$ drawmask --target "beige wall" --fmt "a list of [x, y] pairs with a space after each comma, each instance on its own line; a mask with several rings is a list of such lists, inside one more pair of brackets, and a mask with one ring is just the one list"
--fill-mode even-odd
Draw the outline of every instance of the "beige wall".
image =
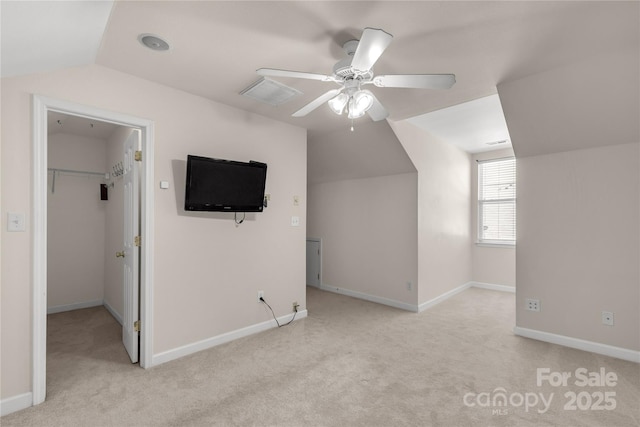
[[[517, 326], [640, 351], [640, 320], [638, 306], [640, 299], [640, 276], [638, 264], [640, 257], [640, 159], [639, 144], [626, 144], [529, 157], [518, 159], [518, 181], [517, 314]], [[525, 298], [536, 298], [541, 300], [541, 312], [524, 311]], [[601, 321], [602, 310], [614, 312], [615, 326], [604, 326]]]
[[418, 171], [418, 280], [419, 284], [418, 303], [422, 304], [470, 281], [472, 276], [470, 219], [470, 156], [456, 147], [440, 140], [406, 121], [389, 123]]
[[[155, 121], [155, 179], [170, 181], [171, 190], [156, 189], [154, 200], [155, 246], [153, 300], [154, 335], [152, 353], [156, 354], [230, 331], [269, 320], [270, 316], [256, 300], [256, 290], [262, 290], [278, 317], [290, 312], [292, 301], [299, 301], [305, 309], [306, 133], [304, 129], [278, 122], [99, 66], [93, 65], [39, 75], [2, 79], [2, 213], [6, 220], [6, 211], [27, 213], [27, 232], [9, 234], [2, 228], [1, 399], [31, 391], [31, 232], [29, 216], [31, 212], [31, 94], [38, 94], [149, 119]], [[247, 161], [251, 159], [268, 162], [267, 191], [272, 194], [271, 204], [264, 213], [249, 215], [244, 224], [236, 228], [231, 215], [186, 214], [182, 211], [181, 188], [184, 184], [183, 164], [188, 153]], [[301, 227], [290, 227], [290, 218], [294, 214], [302, 219]], [[300, 206], [293, 206], [293, 195], [300, 196]]]
[[[368, 178], [316, 183], [309, 184], [309, 221], [308, 236], [323, 239], [323, 284], [367, 295], [400, 302], [417, 309], [419, 305], [439, 296], [472, 280], [470, 219], [471, 203], [471, 162], [468, 154], [451, 145], [439, 140], [407, 122], [389, 122], [393, 136], [370, 136], [374, 144], [381, 145], [379, 139], [400, 144], [418, 172]], [[414, 169], [403, 164], [403, 168]], [[412, 282], [409, 290], [407, 282]]]
[[[634, 350], [640, 349], [639, 288], [639, 163], [638, 154], [640, 103], [640, 65], [638, 49], [630, 45], [621, 45], [606, 55], [587, 57], [582, 61], [497, 85], [517, 160], [518, 180], [516, 274], [517, 326]], [[541, 299], [541, 312], [525, 311], [524, 298]], [[604, 326], [601, 321], [601, 311], [614, 311], [615, 326]], [[606, 83], [602, 84], [603, 75], [616, 75]]]
[[[47, 303], [49, 309], [63, 310], [65, 306], [86, 303], [99, 303], [103, 300], [106, 204], [109, 202], [100, 200], [100, 184], [104, 182], [104, 176], [93, 176], [64, 173], [56, 173], [54, 189], [53, 172], [49, 172], [48, 210], [47, 264]], [[48, 135], [48, 165], [52, 168], [97, 172], [106, 172], [106, 140], [61, 133]]]
[[[309, 185], [308, 224], [307, 236], [321, 238], [323, 247], [322, 284], [404, 303], [416, 306], [417, 295], [417, 173], [409, 173], [389, 176], [321, 183]], [[411, 289], [408, 289], [407, 282], [411, 282]]]
[[484, 160], [495, 159], [514, 156], [513, 150], [510, 148], [491, 151], [472, 155], [471, 168], [471, 202], [472, 268], [472, 277], [474, 282], [511, 286], [515, 286], [516, 280], [516, 264], [515, 255], [516, 251], [515, 247], [482, 246], [477, 244], [478, 238], [478, 165], [477, 161]]
[[[122, 177], [111, 177], [110, 181], [114, 186], [109, 188], [109, 199], [106, 209], [106, 228], [105, 251], [104, 302], [121, 321], [124, 312], [123, 287], [123, 267], [121, 259], [115, 257], [115, 253], [123, 250], [124, 242], [124, 201]], [[133, 130], [125, 127], [118, 127], [108, 139], [106, 162], [108, 172], [112, 173], [112, 166], [123, 160], [124, 143]]]

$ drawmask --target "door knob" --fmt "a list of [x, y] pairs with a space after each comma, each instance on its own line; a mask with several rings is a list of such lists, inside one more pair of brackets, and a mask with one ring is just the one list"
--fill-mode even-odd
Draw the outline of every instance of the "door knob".
[[120, 257], [124, 258], [125, 256], [125, 252], [123, 251], [121, 252], [116, 252], [116, 257]]

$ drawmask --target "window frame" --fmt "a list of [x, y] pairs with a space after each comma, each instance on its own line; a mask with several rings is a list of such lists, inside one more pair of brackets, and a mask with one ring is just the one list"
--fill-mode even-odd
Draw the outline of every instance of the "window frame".
[[[517, 221], [517, 166], [515, 156], [508, 156], [499, 158], [483, 160], [477, 160], [477, 179], [478, 183], [477, 190], [477, 234], [476, 245], [488, 247], [516, 247], [517, 231], [516, 227]], [[483, 183], [482, 165], [491, 163], [507, 161], [511, 159], [514, 163], [514, 181], [516, 188], [515, 197], [511, 198], [485, 200], [481, 198]], [[498, 239], [484, 239], [483, 236], [483, 207], [488, 204], [499, 204], [502, 203], [513, 203], [514, 209], [514, 240]]]

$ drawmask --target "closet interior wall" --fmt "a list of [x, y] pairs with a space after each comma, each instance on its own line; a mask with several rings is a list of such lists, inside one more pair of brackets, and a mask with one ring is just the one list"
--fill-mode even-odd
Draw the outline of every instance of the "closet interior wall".
[[[114, 253], [122, 249], [123, 234], [122, 230], [123, 210], [121, 177], [114, 176], [112, 170], [122, 157], [122, 145], [132, 129], [118, 128], [107, 139], [103, 139], [60, 132], [48, 135], [48, 174], [49, 186], [48, 209], [48, 259], [47, 284], [48, 312], [53, 313], [94, 306], [104, 305], [120, 322], [122, 310], [122, 266]], [[101, 200], [101, 184], [107, 184], [108, 200]], [[102, 174], [89, 174], [55, 171], [51, 169], [98, 172]], [[109, 179], [105, 174], [109, 171]]]

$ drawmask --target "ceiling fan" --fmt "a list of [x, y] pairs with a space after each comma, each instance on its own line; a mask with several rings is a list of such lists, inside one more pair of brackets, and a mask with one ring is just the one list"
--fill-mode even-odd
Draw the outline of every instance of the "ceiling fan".
[[295, 117], [301, 117], [305, 116], [327, 101], [332, 111], [339, 115], [346, 111], [349, 120], [364, 116], [365, 112], [375, 121], [384, 120], [389, 114], [385, 108], [377, 99], [371, 91], [361, 88], [367, 85], [372, 84], [377, 87], [435, 89], [450, 89], [456, 81], [454, 74], [419, 74], [397, 75], [374, 75], [372, 68], [392, 40], [393, 36], [381, 29], [365, 28], [360, 40], [349, 40], [342, 46], [347, 56], [334, 65], [332, 75], [327, 75], [267, 68], [259, 68], [256, 73], [262, 76], [299, 78], [337, 83], [340, 87], [329, 91], [320, 96], [291, 115]]

